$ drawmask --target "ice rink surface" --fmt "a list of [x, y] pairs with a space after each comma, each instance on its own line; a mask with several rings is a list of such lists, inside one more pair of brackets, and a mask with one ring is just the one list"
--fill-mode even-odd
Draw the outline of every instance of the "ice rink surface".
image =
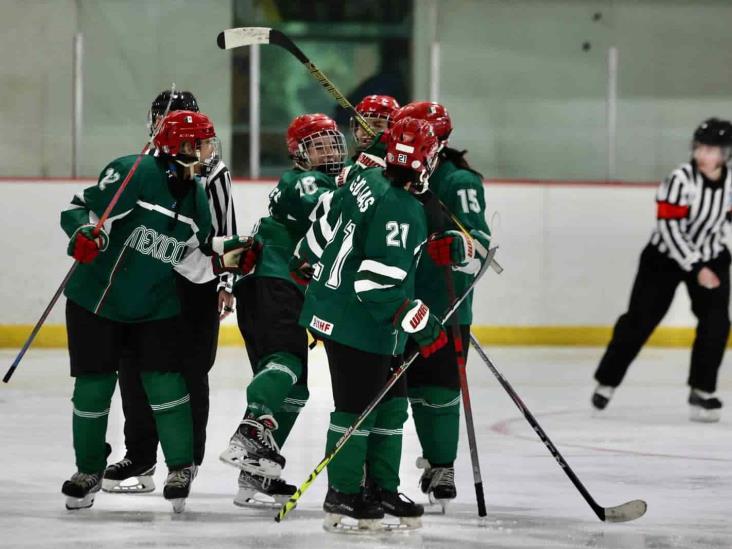
[[[329, 534], [323, 531], [321, 506], [327, 483], [323, 473], [283, 524], [275, 524], [272, 511], [240, 509], [232, 504], [238, 472], [217, 460], [243, 411], [245, 385], [252, 376], [242, 348], [221, 348], [211, 379], [211, 407], [206, 460], [197, 478], [185, 514], [175, 516], [160, 492], [166, 471], [160, 454], [155, 493], [144, 495], [98, 495], [92, 510], [66, 512], [60, 484], [75, 471], [71, 441], [71, 389], [66, 352], [59, 350], [30, 350], [10, 384], [0, 387], [0, 547], [85, 548], [89, 547], [296, 548], [446, 547], [531, 548], [690, 548], [732, 548], [732, 409], [726, 409], [720, 424], [695, 424], [687, 421], [686, 384], [689, 350], [644, 349], [603, 417], [595, 418], [590, 412], [591, 375], [603, 349], [596, 348], [487, 348], [490, 357], [527, 404], [599, 504], [610, 507], [638, 497], [648, 502], [648, 514], [633, 523], [603, 524], [594, 515], [485, 366], [471, 353], [468, 369], [488, 510], [484, 523], [477, 516], [466, 436], [463, 429], [457, 464], [458, 499], [444, 516], [429, 508], [421, 530], [407, 534], [385, 534], [372, 537]], [[322, 457], [331, 402], [325, 355], [319, 347], [311, 353], [311, 399], [283, 450], [288, 461], [282, 477], [299, 486]], [[405, 427], [401, 490], [418, 501], [424, 500], [417, 487], [419, 472], [413, 464], [420, 451], [411, 418]], [[121, 407], [116, 393], [108, 433], [115, 460], [123, 456]], [[730, 401], [732, 373], [728, 364], [722, 367], [720, 395]], [[5, 349], [0, 354], [3, 373], [16, 353]]]

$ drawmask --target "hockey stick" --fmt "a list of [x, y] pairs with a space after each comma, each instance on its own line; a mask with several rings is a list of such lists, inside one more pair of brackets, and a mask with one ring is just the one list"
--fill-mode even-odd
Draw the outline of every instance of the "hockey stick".
[[[219, 33], [217, 37], [217, 45], [222, 49], [229, 49], [260, 44], [271, 44], [278, 45], [292, 54], [306, 67], [309, 72], [343, 108], [347, 110], [365, 132], [372, 137], [377, 136], [375, 131], [348, 100], [325, 75], [302, 51], [289, 37], [280, 31], [266, 27], [242, 27], [228, 29]], [[465, 234], [467, 238], [473, 239], [463, 225], [438, 198], [439, 205], [461, 232]], [[474, 242], [481, 255], [486, 256], [488, 252], [479, 241]], [[494, 259], [490, 266], [499, 274], [504, 270]]]
[[[469, 445], [471, 462], [479, 517], [485, 517], [487, 514], [484, 496], [483, 485], [475, 433], [471, 402], [466, 371], [466, 363], [462, 337], [457, 315], [453, 315], [449, 322], [452, 331], [454, 347], [458, 369], [461, 393]], [[456, 291], [451, 266], [446, 266], [444, 270], [449, 301], [454, 301], [456, 297]]]
[[644, 515], [647, 509], [647, 503], [642, 500], [633, 500], [614, 507], [602, 507], [594, 499], [576, 475], [544, 431], [535, 418], [509, 383], [500, 373], [486, 354], [476, 339], [471, 335], [470, 340], [473, 347], [514, 402], [544, 444], [600, 520], [610, 522], [623, 522], [637, 519]]
[[[154, 138], [158, 133], [162, 121], [168, 113], [170, 108], [175, 88], [174, 82], [171, 87], [171, 94], [163, 116], [158, 119], [155, 129], [138, 157], [96, 224], [93, 230], [93, 235], [98, 236], [104, 224], [119, 200], [122, 193], [136, 171], [142, 159], [147, 153], [152, 144]], [[17, 356], [3, 378], [3, 383], [8, 383], [22, 359], [34, 340], [48, 316], [63, 292], [68, 282], [78, 266], [78, 261], [75, 261], [54, 294], [51, 300], [43, 312]]]
[[[393, 372], [386, 384], [378, 394], [337, 442], [334, 447], [320, 462], [288, 501], [283, 504], [275, 518], [275, 522], [281, 522], [291, 510], [295, 508], [299, 499], [337, 454], [370, 413], [374, 410], [396, 382], [420, 354], [417, 350]], [[442, 325], [448, 320], [467, 297], [490, 265], [490, 261], [496, 253], [497, 248], [492, 248], [486, 261], [469, 286], [459, 298], [453, 301], [441, 320]]]

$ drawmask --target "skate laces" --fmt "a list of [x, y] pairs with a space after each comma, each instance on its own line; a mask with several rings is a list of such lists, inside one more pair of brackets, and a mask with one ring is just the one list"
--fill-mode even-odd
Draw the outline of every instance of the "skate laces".
[[432, 469], [433, 473], [432, 479], [429, 487], [433, 487], [441, 485], [454, 485], [454, 468], [450, 467], [436, 467]]
[[178, 470], [174, 471], [170, 471], [166, 479], [166, 485], [176, 487], [185, 487], [189, 480], [192, 476], [192, 472], [190, 468], [185, 468]]
[[256, 432], [257, 439], [265, 446], [279, 453], [279, 448], [274, 439], [272, 432], [278, 428], [278, 424], [272, 415], [263, 415], [256, 419], [252, 418], [244, 418], [241, 423], [248, 426]]
[[73, 483], [81, 485], [93, 485], [97, 484], [99, 479], [98, 475], [94, 474], [90, 474], [84, 473], [77, 471], [72, 476], [70, 480]]
[[129, 466], [132, 465], [132, 461], [128, 458], [124, 457], [126, 458], [124, 458], [118, 462], [111, 464], [108, 468], [112, 470], [113, 471], [117, 471]]

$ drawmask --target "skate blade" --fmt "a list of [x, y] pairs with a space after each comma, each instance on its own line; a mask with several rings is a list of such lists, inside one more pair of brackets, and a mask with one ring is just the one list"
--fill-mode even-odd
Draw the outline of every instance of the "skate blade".
[[721, 418], [721, 409], [707, 410], [697, 407], [691, 407], [689, 417], [691, 421], [703, 423], [712, 423], [719, 422]]
[[245, 508], [271, 509], [278, 508], [289, 500], [290, 496], [284, 495], [271, 495], [265, 494], [253, 489], [240, 488], [239, 492], [233, 501], [234, 505]]
[[67, 495], [65, 505], [67, 510], [78, 510], [90, 508], [92, 507], [95, 499], [95, 494], [89, 494], [82, 498], [78, 498]]
[[226, 451], [219, 456], [219, 460], [226, 464], [251, 474], [271, 478], [279, 478], [283, 468], [276, 463], [269, 460], [263, 459], [256, 461], [249, 460], [247, 456], [237, 456]]
[[323, 529], [331, 533], [354, 535], [365, 535], [384, 532], [385, 529], [381, 519], [355, 519], [343, 515], [331, 513], [326, 513], [323, 524]]
[[452, 501], [452, 499], [436, 498], [434, 496], [431, 492], [428, 495], [430, 505], [434, 506], [439, 505], [442, 515], [446, 514], [447, 507]]
[[139, 477], [131, 477], [122, 481], [107, 479], [103, 479], [102, 484], [102, 490], [109, 493], [126, 494], [147, 493], [155, 491], [155, 485], [152, 476], [141, 476]]
[[422, 525], [421, 517], [399, 517], [399, 523], [388, 522], [384, 522], [383, 526], [386, 531], [393, 532], [403, 532], [420, 529]]
[[174, 513], [179, 514], [184, 512], [186, 504], [186, 498], [178, 498], [174, 499], [167, 500], [172, 504], [172, 506]]

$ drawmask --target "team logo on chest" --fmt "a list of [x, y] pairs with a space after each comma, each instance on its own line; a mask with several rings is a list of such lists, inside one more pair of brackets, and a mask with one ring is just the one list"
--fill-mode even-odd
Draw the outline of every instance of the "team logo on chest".
[[125, 246], [132, 248], [145, 255], [149, 255], [160, 261], [174, 265], [178, 265], [182, 259], [187, 247], [185, 242], [181, 242], [169, 236], [148, 228], [141, 224], [132, 232], [125, 242]]

